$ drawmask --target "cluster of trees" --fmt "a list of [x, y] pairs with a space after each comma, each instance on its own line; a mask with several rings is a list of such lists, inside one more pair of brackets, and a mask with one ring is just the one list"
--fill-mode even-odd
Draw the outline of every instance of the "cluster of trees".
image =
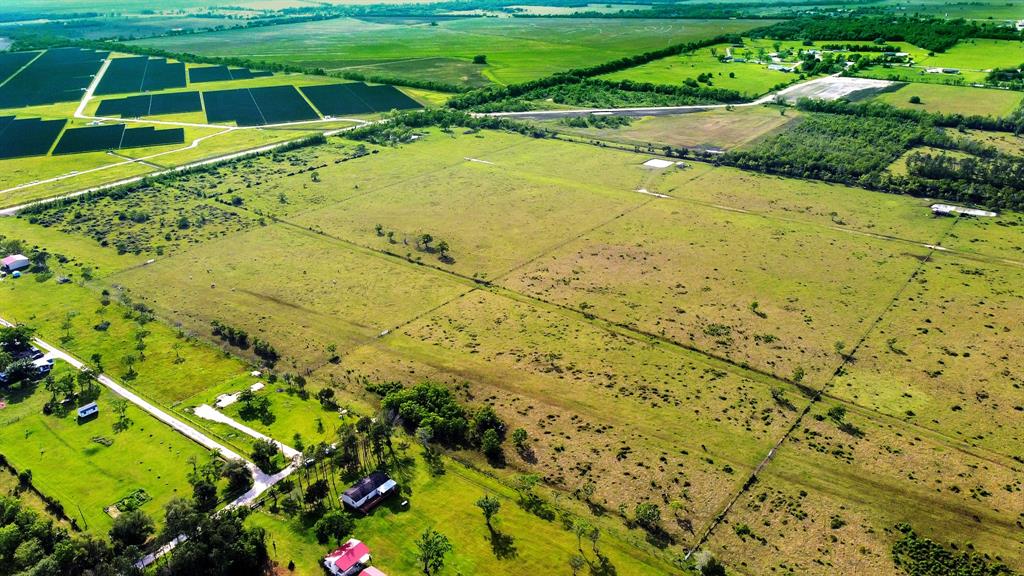
[[[756, 171], [836, 182], [887, 192], [981, 204], [997, 208], [1019, 209], [1024, 206], [1024, 187], [1020, 184], [1024, 163], [1015, 158], [998, 153], [995, 149], [966, 138], [959, 138], [937, 128], [926, 114], [918, 121], [904, 119], [907, 115], [851, 115], [814, 113], [806, 116], [796, 127], [745, 150], [730, 151], [714, 161]], [[917, 145], [966, 152], [974, 156], [966, 158], [918, 153], [909, 157], [907, 174], [892, 174], [885, 170], [900, 155]], [[872, 106], [865, 109], [885, 111], [889, 109]], [[844, 108], [857, 105], [829, 105]]]
[[595, 128], [600, 129], [611, 128], [613, 129], [628, 126], [632, 123], [632, 119], [628, 116], [606, 115], [602, 115], [596, 116], [590, 114], [581, 116], [565, 118], [561, 121], [563, 125], [576, 128]]
[[986, 82], [990, 84], [1015, 90], [1024, 90], [1024, 63], [1019, 66], [1014, 68], [994, 68], [986, 75]]
[[794, 127], [748, 149], [731, 151], [721, 157], [723, 162], [743, 168], [798, 177], [819, 179], [854, 184], [864, 175], [880, 173], [906, 150], [915, 145], [944, 145], [948, 137], [933, 128], [897, 119], [883, 118], [866, 118], [829, 114], [810, 114]]
[[73, 537], [68, 530], [51, 519], [25, 506], [16, 498], [8, 496], [0, 496], [0, 574], [30, 574], [42, 576], [75, 576], [83, 574], [98, 576], [132, 575], [141, 573], [131, 566], [135, 558], [133, 549], [116, 550], [108, 542], [91, 536]]
[[1002, 23], [903, 16], [868, 16], [841, 18], [822, 16], [812, 16], [792, 19], [751, 31], [749, 35], [756, 38], [768, 38], [784, 40], [834, 40], [863, 42], [868, 41], [904, 41], [935, 52], [941, 52], [955, 45], [959, 40], [969, 38], [983, 38], [1021, 40], [1024, 36], [1012, 26]]
[[188, 480], [193, 490], [192, 506], [203, 512], [211, 512], [216, 509], [220, 499], [217, 486], [220, 479], [226, 479], [225, 496], [239, 495], [250, 489], [253, 484], [252, 475], [242, 460], [223, 460], [215, 453], [211, 452], [206, 462], [201, 463], [193, 457], [189, 459], [192, 469], [188, 474]]
[[409, 388], [398, 385], [372, 388], [383, 395], [382, 406], [384, 410], [397, 416], [404, 426], [423, 442], [436, 441], [444, 445], [454, 447], [471, 446], [479, 449], [489, 457], [496, 458], [501, 456], [506, 427], [503, 421], [489, 405], [470, 410], [461, 405], [449, 389], [442, 385], [431, 382], [424, 382]]
[[837, 43], [826, 44], [821, 47], [824, 50], [844, 51], [853, 52], [875, 52], [879, 53], [890, 52], [900, 52], [901, 50], [899, 46], [887, 44], [883, 42], [879, 43], [865, 44], [835, 44]]
[[946, 154], [934, 154], [915, 152], [908, 157], [906, 162], [908, 175], [935, 180], [953, 180], [963, 184], [977, 184], [1020, 192], [1024, 192], [1024, 159], [1004, 154], [1000, 154], [992, 158], [958, 157]]
[[937, 576], [954, 574], [960, 576], [1012, 576], [1016, 573], [1005, 565], [972, 551], [964, 552], [953, 551], [929, 539], [917, 535], [909, 525], [904, 523], [895, 528], [904, 535], [892, 545], [892, 554], [895, 565], [909, 576]]
[[[241, 329], [230, 326], [214, 319], [211, 323], [212, 334], [221, 340], [235, 347], [245, 350], [250, 349], [250, 341], [248, 333]], [[258, 357], [269, 367], [273, 367], [280, 358], [280, 355], [270, 343], [255, 336], [251, 341], [252, 352]]]
[[896, 118], [929, 124], [933, 126], [963, 129], [973, 129], [993, 131], [1010, 132], [1017, 134], [1024, 133], [1024, 107], [1019, 108], [1008, 116], [1000, 117], [940, 113], [898, 108], [883, 102], [871, 101], [854, 103], [843, 99], [830, 101], [817, 99], [801, 98], [796, 105], [799, 110], [810, 112], [822, 112], [864, 117], [885, 118]]

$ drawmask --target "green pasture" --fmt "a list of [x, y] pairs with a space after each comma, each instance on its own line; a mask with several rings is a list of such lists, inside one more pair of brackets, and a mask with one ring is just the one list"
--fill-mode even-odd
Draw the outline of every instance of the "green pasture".
[[980, 71], [999, 67], [1004, 68], [1017, 67], [1024, 63], [1024, 43], [1010, 40], [976, 39], [975, 38], [960, 41], [950, 49], [918, 61], [917, 64], [929, 67], [941, 67]]
[[[44, 493], [60, 501], [67, 515], [77, 521], [78, 526], [95, 534], [104, 535], [114, 520], [103, 510], [137, 489], [143, 489], [153, 498], [141, 508], [158, 521], [162, 522], [162, 508], [171, 498], [190, 496], [191, 490], [186, 478], [187, 460], [192, 457], [202, 460], [207, 457], [205, 450], [133, 406], [128, 406], [127, 415], [133, 423], [127, 431], [116, 432], [113, 427], [116, 418], [111, 402], [116, 396], [104, 389], [99, 396], [100, 413], [94, 419], [78, 422], [73, 409], [67, 416], [45, 416], [41, 409], [49, 396], [40, 384], [31, 393], [17, 392], [7, 394], [7, 407], [0, 411], [0, 444], [4, 455], [18, 470], [32, 470], [34, 484]], [[108, 446], [95, 439], [113, 442]]]
[[[269, 27], [252, 30], [206, 33], [177, 38], [160, 38], [135, 41], [140, 45], [212, 56], [240, 56], [255, 60], [293, 64], [335, 72], [369, 66], [390, 65], [386, 70], [422, 80], [458, 80], [467, 75], [467, 64], [475, 55], [484, 54], [489, 58], [483, 75], [494, 83], [507, 84], [533, 79], [570, 68], [588, 66], [681, 42], [696, 40], [723, 33], [740, 32], [766, 23], [746, 21], [657, 20], [523, 19], [469, 18], [441, 21], [435, 27], [424, 23], [410, 25], [381, 23], [342, 19]], [[434, 58], [425, 69], [431, 74], [421, 77], [418, 65], [402, 66], [399, 61], [412, 61]], [[445, 65], [435, 59], [452, 59]], [[480, 80], [466, 80], [471, 85]]]
[[[636, 67], [612, 73], [601, 77], [610, 80], [628, 80], [657, 84], [680, 85], [685, 79], [694, 79], [703, 74], [712, 74], [712, 87], [739, 91], [749, 97], [755, 97], [767, 92], [776, 85], [796, 81], [798, 73], [769, 70], [766, 64], [747, 62], [720, 62], [717, 57], [726, 55], [727, 43], [658, 60]], [[732, 48], [733, 57], [752, 59], [758, 58], [759, 51], [764, 51], [764, 59], [768, 59], [766, 54], [775, 50], [769, 41], [747, 41], [744, 48]], [[792, 43], [794, 51], [799, 47], [799, 43]]]
[[[948, 114], [978, 115], [999, 117], [1008, 115], [1018, 108], [1024, 98], [1024, 94], [1013, 91], [919, 83], [909, 83], [897, 90], [880, 94], [875, 99], [901, 108]], [[920, 99], [920, 104], [912, 104], [908, 100], [915, 96]]]
[[[0, 291], [4, 294], [0, 317], [36, 327], [43, 338], [61, 347], [92, 365], [92, 354], [99, 353], [103, 370], [144, 396], [160, 402], [172, 403], [246, 372], [248, 368], [239, 361], [225, 359], [222, 353], [161, 322], [151, 322], [141, 327], [136, 321], [124, 318], [124, 309], [118, 305], [117, 291], [112, 289], [111, 303], [104, 307], [98, 285], [79, 286], [80, 274], [72, 275], [75, 282], [59, 285], [52, 279], [38, 283], [32, 273], [19, 279], [8, 279], [0, 283]], [[123, 378], [128, 371], [123, 358], [131, 354], [138, 359], [134, 366], [137, 377], [130, 380]], [[137, 350], [137, 335], [140, 330], [149, 332], [143, 339], [146, 345], [143, 351]], [[110, 322], [106, 330], [96, 330], [96, 326], [104, 322]]]
[[985, 82], [986, 73], [975, 71], [961, 71], [957, 74], [928, 73], [924, 66], [899, 66], [889, 67], [875, 66], [853, 73], [856, 77], [870, 78], [900, 82], [924, 83], [926, 84], [956, 86], [968, 86], [972, 84], [981, 84]]

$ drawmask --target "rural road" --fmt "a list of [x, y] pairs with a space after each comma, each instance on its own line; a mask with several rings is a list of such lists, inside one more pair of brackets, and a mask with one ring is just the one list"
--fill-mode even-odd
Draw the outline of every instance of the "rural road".
[[[841, 77], [838, 73], [828, 76], [794, 84], [782, 90], [764, 95], [753, 101], [735, 104], [720, 104], [611, 108], [590, 108], [512, 112], [499, 112], [479, 114], [480, 116], [501, 117], [526, 120], [547, 120], [590, 115], [612, 115], [635, 117], [677, 115], [731, 107], [736, 108], [758, 106], [773, 102], [779, 97], [794, 102], [798, 97], [807, 96], [820, 97], [832, 100], [871, 87], [879, 83], [892, 84], [885, 81], [865, 81], [865, 79]], [[851, 89], [859, 84], [865, 84], [860, 89]], [[834, 87], [839, 88], [830, 91]], [[842, 78], [841, 82], [836, 80]]]
[[[226, 459], [243, 461], [252, 474], [254, 483], [251, 489], [226, 505], [225, 509], [254, 504], [260, 495], [293, 472], [296, 468], [293, 464], [272, 475], [266, 474], [251, 462], [203, 433], [144, 399], [104, 374], [99, 374], [96, 380], [123, 398], [196, 443], [219, 454]], [[37, 338], [33, 342], [47, 352], [45, 357], [62, 360], [79, 370], [85, 370], [85, 364], [68, 353]], [[145, 567], [153, 563], [157, 558], [173, 549], [179, 543], [185, 540], [179, 537], [156, 551], [145, 556], [137, 562], [137, 566]], [[247, 427], [235, 423], [230, 425], [257, 438], [270, 439]], [[297, 454], [296, 450], [274, 441], [289, 458]], [[9, 327], [14, 325], [0, 317], [0, 325]]]

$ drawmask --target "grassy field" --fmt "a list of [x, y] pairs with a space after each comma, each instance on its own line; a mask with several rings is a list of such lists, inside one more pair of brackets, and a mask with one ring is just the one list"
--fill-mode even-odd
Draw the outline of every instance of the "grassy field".
[[546, 123], [552, 129], [579, 136], [640, 146], [653, 145], [657, 148], [664, 146], [719, 150], [735, 148], [751, 143], [784, 128], [792, 119], [799, 117], [799, 112], [789, 108], [783, 116], [778, 109], [773, 107], [742, 107], [731, 110], [717, 109], [678, 115], [635, 118], [629, 126], [617, 128], [576, 128], [566, 126], [559, 121], [550, 121]]
[[732, 573], [752, 576], [771, 573], [830, 574], [904, 574], [893, 568], [890, 547], [899, 535], [893, 527], [905, 521], [929, 538], [978, 551], [1020, 570], [1021, 566], [1020, 517], [1022, 510], [1019, 464], [978, 451], [962, 442], [864, 410], [847, 406], [844, 422], [860, 436], [839, 429], [839, 424], [825, 412], [841, 404], [829, 398], [816, 407], [737, 504], [713, 536], [709, 546], [719, 558], [743, 559], [732, 563]]
[[[923, 251], [912, 246], [894, 246], [884, 241], [790, 221], [766, 221], [762, 217], [664, 199], [655, 201], [613, 223], [588, 234], [509, 276], [503, 283], [513, 289], [606, 318], [787, 378], [800, 368], [810, 383], [821, 383], [838, 364], [833, 343], [853, 340], [871, 321], [893, 292], [893, 283], [908, 276]], [[715, 176], [705, 176], [695, 186], [714, 186]], [[805, 255], [797, 262], [790, 257], [797, 253]]]
[[941, 67], [980, 71], [999, 67], [1006, 68], [1019, 66], [1024, 60], [1024, 43], [1009, 40], [968, 39], [963, 40], [944, 52], [919, 60], [918, 64], [928, 67]]
[[[793, 82], [797, 79], [797, 74], [767, 69], [767, 64], [748, 62], [719, 62], [718, 57], [726, 55], [729, 44], [723, 44], [677, 56], [666, 58], [636, 67], [612, 73], [601, 77], [611, 80], [628, 80], [658, 84], [678, 85], [687, 79], [695, 79], [702, 74], [713, 75], [712, 87], [735, 90], [752, 98], [765, 93], [777, 85]], [[770, 40], [747, 40], [744, 48], [732, 48], [732, 53], [735, 58], [757, 59], [759, 54], [775, 51]], [[798, 50], [804, 48], [795, 42], [780, 43], [784, 49]]]
[[1013, 423], [1019, 421], [1019, 410], [1024, 409], [1018, 384], [1006, 376], [1022, 371], [1018, 318], [1024, 313], [1024, 306], [1015, 291], [1024, 276], [1019, 267], [960, 260], [937, 255], [928, 262], [860, 350], [856, 364], [835, 383], [832, 394], [877, 411], [931, 429], [975, 447], [1012, 457], [1023, 458], [1021, 430]]
[[[597, 20], [468, 18], [442, 21], [436, 26], [426, 24], [402, 25], [346, 19], [278, 26], [242, 31], [231, 31], [138, 41], [140, 45], [212, 56], [242, 56], [259, 61], [287, 63], [336, 71], [386, 65], [381, 71], [423, 80], [440, 80], [469, 85], [482, 82], [470, 62], [475, 55], [486, 54], [488, 63], [482, 73], [485, 79], [502, 84], [520, 82], [574, 67], [587, 66], [665, 46], [731, 32], [739, 32], [763, 24], [759, 22], [739, 21]], [[417, 63], [425, 59], [426, 66]]]
[[41, 412], [49, 394], [39, 386], [30, 394], [17, 393], [7, 396], [8, 405], [0, 413], [0, 439], [5, 457], [20, 470], [32, 470], [34, 484], [44, 493], [60, 501], [69, 517], [74, 518], [81, 528], [100, 534], [109, 529], [113, 519], [103, 510], [137, 489], [144, 489], [152, 499], [141, 508], [160, 522], [163, 505], [172, 498], [191, 494], [182, 463], [191, 457], [206, 459], [206, 451], [134, 407], [129, 407], [127, 414], [134, 424], [127, 431], [117, 432], [112, 428], [116, 417], [111, 407], [112, 394], [104, 392], [99, 396], [100, 412], [98, 418], [78, 423], [73, 412], [66, 416], [46, 416]]
[[[519, 472], [539, 472], [559, 504], [602, 524], [607, 551], [621, 574], [672, 572], [659, 561], [679, 556], [739, 493], [739, 501], [712, 536], [710, 547], [740, 575], [775, 571], [894, 573], [889, 551], [892, 524], [908, 520], [922, 533], [1015, 561], [1020, 482], [1010, 464], [1022, 440], [1014, 419], [1022, 397], [1011, 376], [1021, 371], [1019, 343], [1021, 214], [962, 220], [931, 217], [928, 200], [762, 175], [687, 161], [687, 167], [656, 170], [641, 167], [651, 155], [501, 133], [427, 130], [411, 144], [385, 148], [332, 138], [325, 144], [254, 159], [143, 190], [117, 202], [104, 200], [0, 222], [0, 232], [71, 258], [53, 271], [72, 275], [72, 284], [4, 280], [3, 315], [35, 325], [82, 358], [100, 350], [107, 371], [122, 378], [139, 326], [117, 305], [119, 290], [156, 310], [132, 387], [179, 413], [255, 382], [248, 365], [188, 336], [210, 337], [210, 320], [220, 320], [270, 342], [284, 355], [275, 371], [306, 375], [310, 394], [328, 386], [355, 415], [373, 414], [377, 401], [364, 384], [432, 380], [450, 385], [464, 404], [490, 404], [510, 425], [528, 430], [531, 450], [525, 458], [508, 449], [503, 468], [487, 469], [504, 483]], [[412, 569], [412, 537], [433, 521], [457, 543], [448, 570], [465, 573], [504, 572], [512, 560], [495, 557], [474, 502], [480, 489], [511, 497], [496, 481], [452, 463], [442, 478], [411, 468], [402, 482], [411, 488], [409, 511], [383, 510], [358, 524], [356, 534], [374, 548], [377, 563], [391, 574]], [[273, 419], [246, 423], [285, 442], [330, 440], [340, 419], [319, 404], [273, 383], [260, 393], [270, 398]], [[559, 565], [574, 544], [572, 534], [525, 514], [509, 499], [496, 526], [515, 539], [518, 563]], [[294, 559], [305, 574], [327, 547], [314, 544], [307, 527], [263, 510], [249, 521], [270, 528], [279, 563]], [[654, 555], [642, 532], [623, 525], [636, 503], [658, 503], [671, 544]], [[449, 260], [415, 245], [423, 232], [450, 243]], [[735, 124], [726, 118], [708, 122], [710, 137], [743, 139]], [[742, 487], [775, 444], [792, 428], [792, 434], [747, 492]], [[593, 480], [596, 517], [567, 494]], [[199, 423], [246, 452], [252, 441], [223, 426]], [[197, 222], [196, 214], [208, 214], [200, 226], [176, 227], [179, 214]], [[717, 113], [762, 115], [770, 132], [769, 108]], [[826, 396], [801, 417], [814, 390], [824, 387]], [[94, 280], [78, 285], [86, 265], [94, 267]], [[838, 404], [848, 411], [839, 420], [825, 412]], [[118, 256], [117, 245], [131, 241], [137, 249]], [[480, 457], [459, 452], [459, 458], [487, 467]], [[237, 404], [224, 413], [242, 419]], [[104, 287], [115, 302], [101, 304]]]
[[888, 68], [876, 66], [853, 73], [856, 77], [872, 78], [893, 81], [955, 86], [968, 86], [972, 84], [985, 82], [986, 73], [978, 71], [961, 71], [955, 74], [927, 73], [925, 67], [913, 66], [896, 66]]
[[[1024, 97], [1020, 92], [969, 87], [950, 86], [921, 83], [909, 83], [897, 90], [880, 94], [874, 99], [902, 108], [950, 114], [993, 116], [1007, 116], [1019, 107]], [[921, 100], [919, 104], [910, 104], [909, 99], [916, 96]]]

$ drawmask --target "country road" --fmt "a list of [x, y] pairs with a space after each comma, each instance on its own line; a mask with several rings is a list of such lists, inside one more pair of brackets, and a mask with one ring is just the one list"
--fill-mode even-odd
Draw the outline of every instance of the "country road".
[[[294, 463], [273, 475], [264, 473], [254, 464], [192, 426], [137, 395], [105, 374], [98, 374], [96, 380], [121, 397], [196, 443], [219, 454], [226, 459], [243, 461], [252, 474], [254, 482], [252, 488], [226, 505], [225, 509], [241, 506], [250, 506], [256, 502], [261, 494], [296, 470]], [[33, 342], [46, 352], [46, 357], [61, 360], [79, 370], [84, 370], [86, 365], [70, 354], [36, 337]], [[144, 567], [150, 565], [158, 558], [171, 550], [184, 539], [180, 537], [155, 552], [148, 554], [137, 562], [137, 566]], [[275, 441], [285, 454], [290, 457], [299, 452], [279, 442]], [[250, 429], [242, 431], [259, 438], [269, 439], [263, 435]], [[0, 324], [9, 327], [14, 325], [1, 317]]]

